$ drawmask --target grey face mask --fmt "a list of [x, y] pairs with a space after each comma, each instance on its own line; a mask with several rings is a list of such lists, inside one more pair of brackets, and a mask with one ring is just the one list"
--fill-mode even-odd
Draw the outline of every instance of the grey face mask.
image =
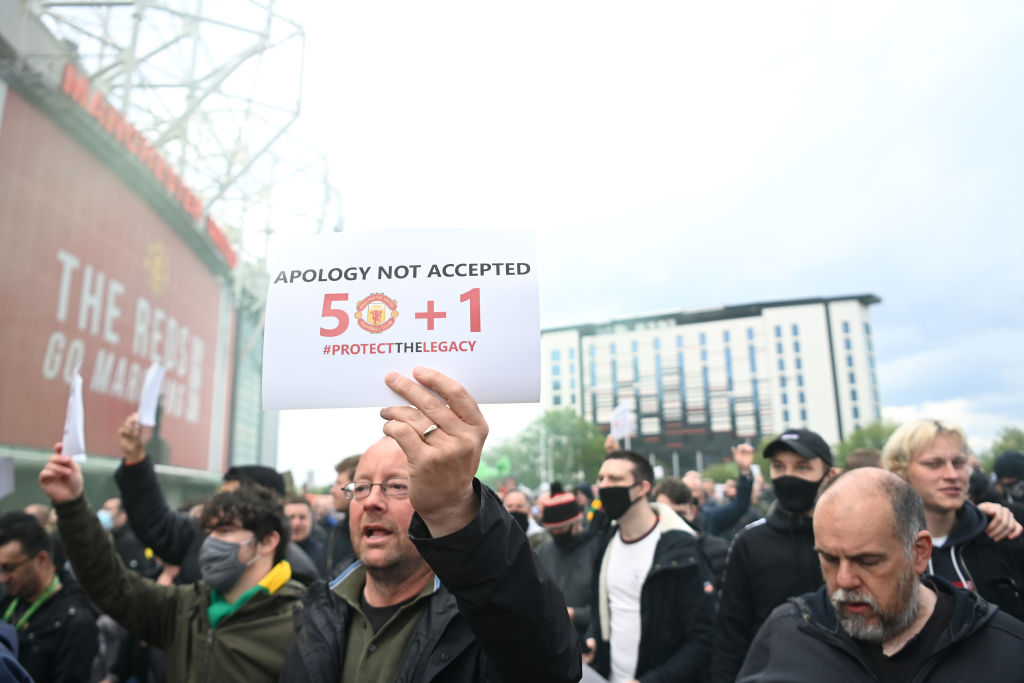
[[254, 555], [252, 559], [245, 563], [238, 561], [238, 554], [241, 546], [254, 542], [255, 537], [239, 543], [228, 542], [211, 537], [207, 537], [203, 542], [200, 549], [198, 559], [202, 578], [208, 585], [222, 593], [227, 593], [237, 582], [247, 568], [258, 558], [258, 554]]

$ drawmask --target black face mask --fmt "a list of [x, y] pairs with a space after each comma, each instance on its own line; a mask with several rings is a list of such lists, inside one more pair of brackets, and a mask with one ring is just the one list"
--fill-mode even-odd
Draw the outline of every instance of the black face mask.
[[529, 524], [529, 518], [527, 513], [523, 512], [510, 512], [511, 515], [521, 529], [524, 533], [527, 531]]
[[564, 533], [551, 535], [553, 541], [556, 547], [557, 547], [561, 550], [566, 550], [571, 547], [574, 539], [572, 531]]
[[794, 476], [782, 476], [773, 479], [772, 483], [779, 505], [786, 511], [795, 515], [805, 514], [813, 507], [819, 486], [824, 479], [816, 481], [810, 481]]
[[629, 491], [632, 486], [611, 486], [599, 488], [599, 498], [602, 504], [602, 509], [608, 516], [611, 520], [616, 520], [623, 516], [628, 510], [639, 498], [631, 501]]

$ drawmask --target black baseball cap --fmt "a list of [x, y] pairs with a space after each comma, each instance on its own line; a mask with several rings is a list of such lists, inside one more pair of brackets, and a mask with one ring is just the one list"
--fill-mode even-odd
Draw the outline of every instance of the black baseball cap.
[[829, 447], [822, 437], [813, 431], [802, 429], [787, 429], [765, 447], [763, 456], [767, 459], [782, 451], [790, 451], [806, 459], [820, 458], [829, 466], [833, 466], [833, 456]]

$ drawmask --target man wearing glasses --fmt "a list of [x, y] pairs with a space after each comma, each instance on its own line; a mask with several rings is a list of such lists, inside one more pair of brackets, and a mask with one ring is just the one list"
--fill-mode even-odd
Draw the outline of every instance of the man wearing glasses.
[[417, 367], [412, 380], [391, 372], [385, 382], [411, 405], [383, 409], [385, 438], [372, 445], [360, 458], [353, 481], [343, 488], [349, 501], [350, 532], [358, 561], [329, 585], [320, 581], [307, 590], [281, 680], [360, 681], [576, 681], [582, 673], [579, 646], [560, 590], [543, 569], [524, 536], [495, 494], [474, 479], [488, 427], [475, 401], [458, 383], [435, 371]]
[[98, 634], [95, 622], [96, 615], [80, 592], [61, 583], [51, 558], [50, 538], [34, 516], [20, 512], [11, 512], [0, 518], [0, 583], [10, 592], [0, 603], [0, 616], [17, 630], [19, 651], [18, 660], [35, 680], [61, 682], [79, 681], [86, 682], [91, 679], [92, 663], [98, 649]]

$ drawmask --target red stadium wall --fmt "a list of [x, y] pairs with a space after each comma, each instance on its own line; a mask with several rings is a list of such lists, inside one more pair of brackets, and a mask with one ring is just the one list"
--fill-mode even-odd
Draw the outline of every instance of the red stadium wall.
[[[91, 455], [118, 455], [116, 429], [126, 415], [135, 410], [146, 369], [154, 359], [168, 367], [164, 387], [162, 435], [172, 448], [169, 464], [207, 469], [214, 415], [223, 416], [218, 453], [227, 454], [234, 319], [224, 326], [228, 339], [218, 339], [222, 285], [174, 229], [101, 162], [13, 90], [8, 90], [0, 124], [0, 307], [0, 443], [44, 450], [61, 436], [70, 378], [79, 363], [83, 377], [87, 449]], [[225, 349], [222, 404], [214, 406], [215, 362], [218, 345]]]

